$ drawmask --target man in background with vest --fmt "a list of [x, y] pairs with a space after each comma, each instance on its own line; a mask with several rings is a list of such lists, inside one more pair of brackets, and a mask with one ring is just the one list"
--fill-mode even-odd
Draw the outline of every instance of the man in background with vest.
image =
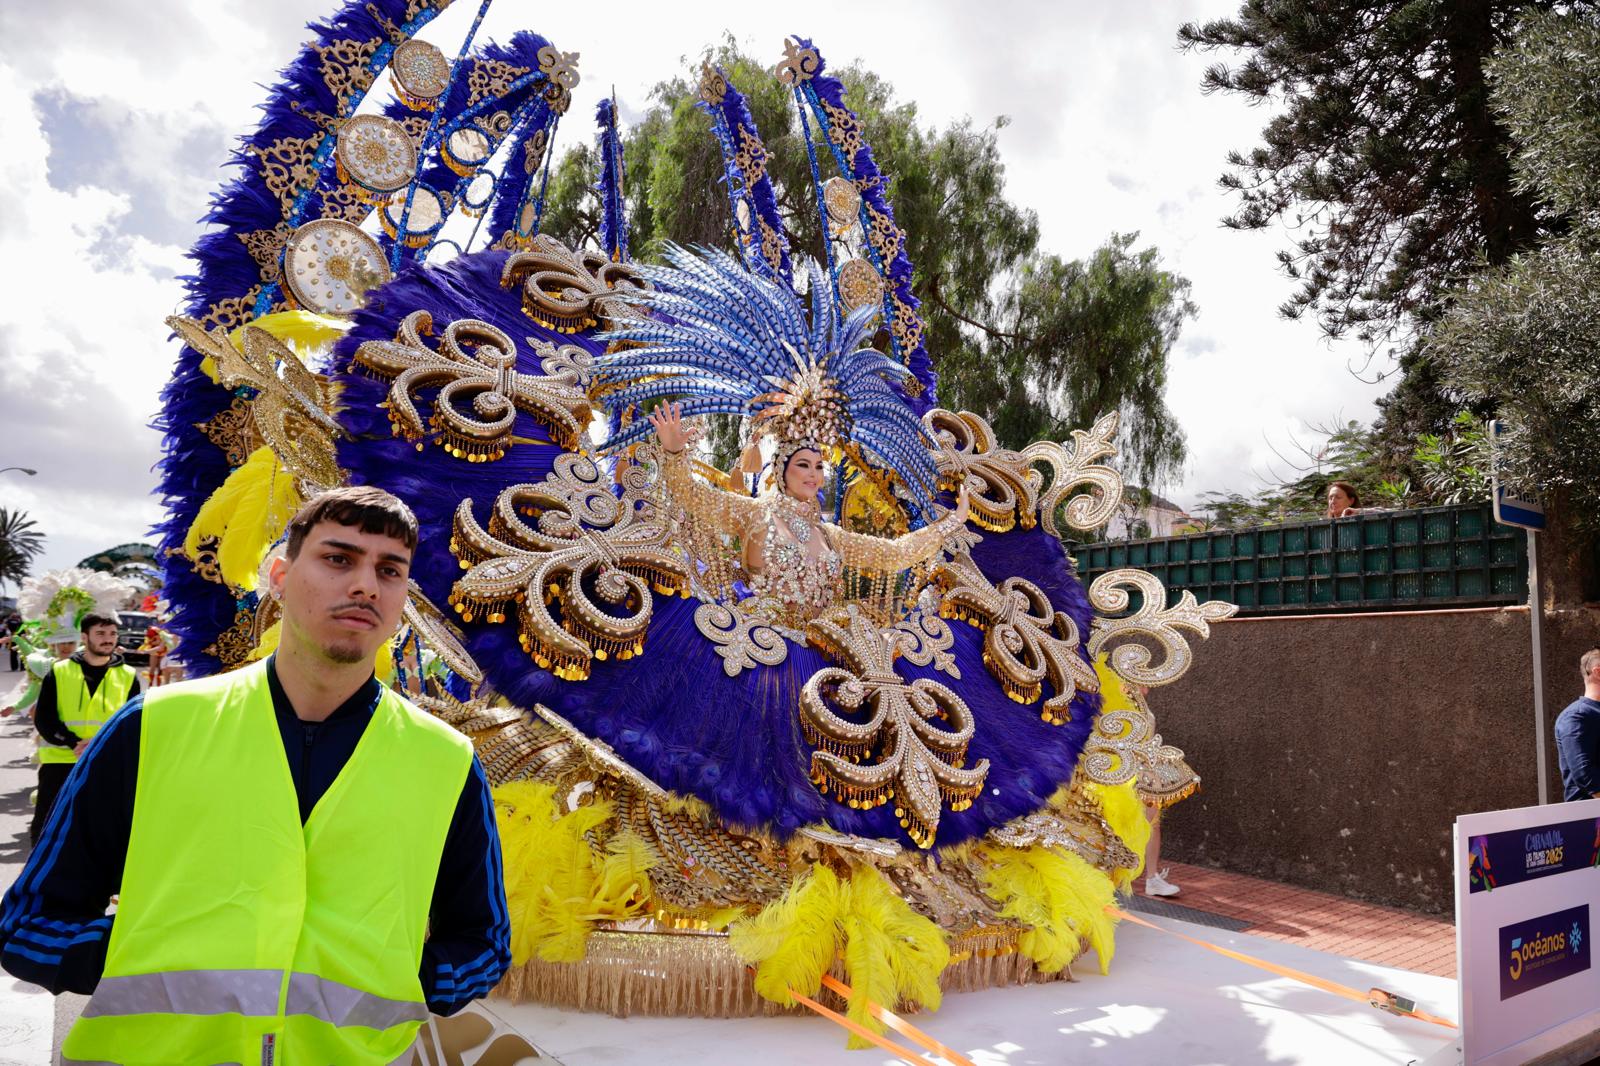
[[118, 622], [113, 616], [91, 612], [79, 619], [82, 646], [68, 658], [57, 661], [42, 682], [33, 722], [40, 738], [37, 798], [30, 830], [30, 842], [37, 844], [56, 798], [87, 743], [140, 688], [136, 670], [125, 664], [118, 648]]
[[[416, 519], [401, 501], [379, 489], [335, 489], [308, 502], [289, 524], [285, 555], [272, 561], [266, 590], [282, 607], [281, 640], [272, 658], [227, 674], [156, 688], [113, 717], [81, 756], [26, 867], [0, 904], [0, 965], [19, 978], [59, 991], [94, 993], [63, 1046], [63, 1061], [126, 1064], [218, 1063], [361, 1066], [400, 1060], [429, 1011], [450, 1014], [492, 989], [509, 965], [509, 927], [492, 797], [467, 739], [375, 681], [371, 663], [399, 625], [417, 533]], [[104, 912], [115, 893], [121, 896], [114, 916]]]

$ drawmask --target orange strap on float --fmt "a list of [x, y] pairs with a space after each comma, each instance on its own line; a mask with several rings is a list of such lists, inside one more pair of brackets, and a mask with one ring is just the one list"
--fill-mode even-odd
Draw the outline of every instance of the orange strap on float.
[[[934, 1054], [944, 1059], [953, 1066], [976, 1066], [971, 1060], [933, 1038], [888, 1009], [868, 998], [867, 1006], [870, 1013], [889, 1027]], [[856, 994], [850, 986], [824, 973], [822, 980], [823, 985], [848, 1000]]]
[[[914, 1050], [900, 1045], [791, 988], [789, 992], [795, 1000], [822, 1017], [834, 1022], [851, 1033], [898, 1057], [912, 1066], [929, 1066], [928, 1060]], [[940, 1043], [893, 1012], [868, 998], [867, 1003], [869, 1012], [897, 1032], [944, 1059], [953, 1066], [975, 1066], [971, 1060]], [[823, 985], [849, 1001], [857, 994], [850, 986], [824, 973], [822, 980]], [[746, 967], [753, 974], [755, 969]]]
[[1292, 979], [1346, 999], [1367, 1004], [1396, 1015], [1415, 1019], [1451, 1029], [1457, 1029], [1455, 1022], [1415, 1009], [1414, 1002], [1377, 988], [1365, 994], [1351, 987], [1327, 980], [1308, 973], [1272, 963], [1198, 939], [1158, 925], [1114, 906], [1107, 906], [1107, 912], [1118, 918], [1176, 937], [1206, 949], [1282, 977]]
[[912, 1066], [928, 1066], [928, 1061], [915, 1051], [897, 1044], [791, 988], [789, 992], [793, 998], [821, 1016], [832, 1021], [854, 1034], [893, 1054]]

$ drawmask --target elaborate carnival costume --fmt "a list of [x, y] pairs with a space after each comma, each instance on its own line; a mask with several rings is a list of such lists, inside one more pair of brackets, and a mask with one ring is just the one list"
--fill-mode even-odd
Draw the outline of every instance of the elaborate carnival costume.
[[[857, 119], [811, 43], [792, 40], [778, 74], [795, 93], [830, 234], [820, 265], [792, 256], [765, 169], [765, 151], [740, 93], [713, 69], [701, 80], [702, 105], [722, 148], [739, 256], [671, 249], [666, 266], [630, 262], [614, 106], [600, 104], [600, 251], [570, 249], [538, 231], [555, 127], [577, 82], [575, 59], [531, 33], [450, 59], [413, 36], [437, 11], [423, 0], [376, 0], [340, 10], [285, 75], [199, 248], [189, 316], [169, 320], [185, 345], [165, 398], [168, 589], [182, 656], [198, 674], [235, 667], [261, 652], [274, 619], [255, 572], [301, 498], [336, 483], [375, 483], [406, 499], [422, 523], [396, 679], [473, 740], [498, 796], [516, 965], [504, 994], [609, 1011], [738, 1014], [790, 1008], [834, 967], [854, 986], [849, 1016], [873, 1030], [872, 1004], [937, 1006], [942, 991], [1058, 977], [1090, 945], [1109, 964], [1114, 933], [1105, 905], [1136, 874], [1147, 829], [1134, 780], [1177, 795], [1193, 778], [1120, 682], [1171, 682], [1190, 661], [1182, 629], [1201, 635], [1231, 608], [1169, 597], [1149, 575], [1123, 570], [1082, 588], [1058, 537], [1105, 522], [1122, 492], [1110, 467], [1115, 415], [1061, 444], [1003, 450], [980, 415], [939, 409], [901, 234]], [[772, 484], [754, 496], [687, 454], [662, 455], [645, 416], [659, 402], [681, 403], [688, 416], [737, 416], [773, 449]], [[788, 462], [813, 448], [838, 471], [821, 509], [783, 493]], [[354, 111], [385, 66], [398, 98], [376, 115]], [[445, 671], [421, 682], [402, 665], [432, 657]], [[811, 306], [794, 292], [797, 262]], [[971, 521], [951, 505], [964, 488]], [[381, 236], [357, 227], [376, 212]]]

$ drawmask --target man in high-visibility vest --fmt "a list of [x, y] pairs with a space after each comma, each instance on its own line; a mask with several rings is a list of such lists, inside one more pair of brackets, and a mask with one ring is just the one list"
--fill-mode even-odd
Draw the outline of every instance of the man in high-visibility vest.
[[[265, 591], [282, 607], [281, 639], [272, 658], [227, 674], [155, 688], [113, 717], [88, 747], [62, 790], [56, 814], [0, 908], [0, 966], [48, 989], [94, 993], [63, 1046], [63, 1062], [138, 1065], [227, 1062], [266, 1066], [357, 1066], [402, 1061], [428, 1011], [447, 1015], [492, 989], [510, 963], [509, 931], [492, 797], [467, 739], [376, 682], [373, 655], [398, 627], [417, 539], [416, 519], [401, 501], [379, 489], [335, 489], [308, 502], [290, 523], [284, 556], [272, 562]], [[116, 914], [104, 913], [113, 893], [121, 893]]]
[[47, 821], [56, 798], [87, 743], [128, 700], [139, 692], [138, 673], [124, 662], [118, 648], [118, 622], [112, 615], [91, 612], [79, 619], [82, 646], [67, 659], [58, 660], [43, 679], [35, 711], [34, 725], [40, 737], [37, 799], [30, 831], [30, 841], [36, 844]]

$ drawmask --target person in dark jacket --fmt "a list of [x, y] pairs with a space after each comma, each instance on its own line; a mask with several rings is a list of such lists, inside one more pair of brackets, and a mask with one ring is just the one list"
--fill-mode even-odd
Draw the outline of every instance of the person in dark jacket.
[[1555, 724], [1558, 759], [1564, 787], [1564, 800], [1570, 801], [1600, 798], [1600, 646], [1586, 652], [1580, 659], [1580, 670], [1585, 686], [1584, 694], [1561, 712]]
[[119, 650], [117, 619], [107, 614], [89, 613], [80, 618], [81, 647], [68, 658], [55, 663], [42, 682], [34, 716], [35, 727], [41, 739], [37, 797], [29, 840], [36, 844], [49, 817], [56, 798], [86, 745], [112, 715], [140, 690], [137, 672], [125, 663]]

